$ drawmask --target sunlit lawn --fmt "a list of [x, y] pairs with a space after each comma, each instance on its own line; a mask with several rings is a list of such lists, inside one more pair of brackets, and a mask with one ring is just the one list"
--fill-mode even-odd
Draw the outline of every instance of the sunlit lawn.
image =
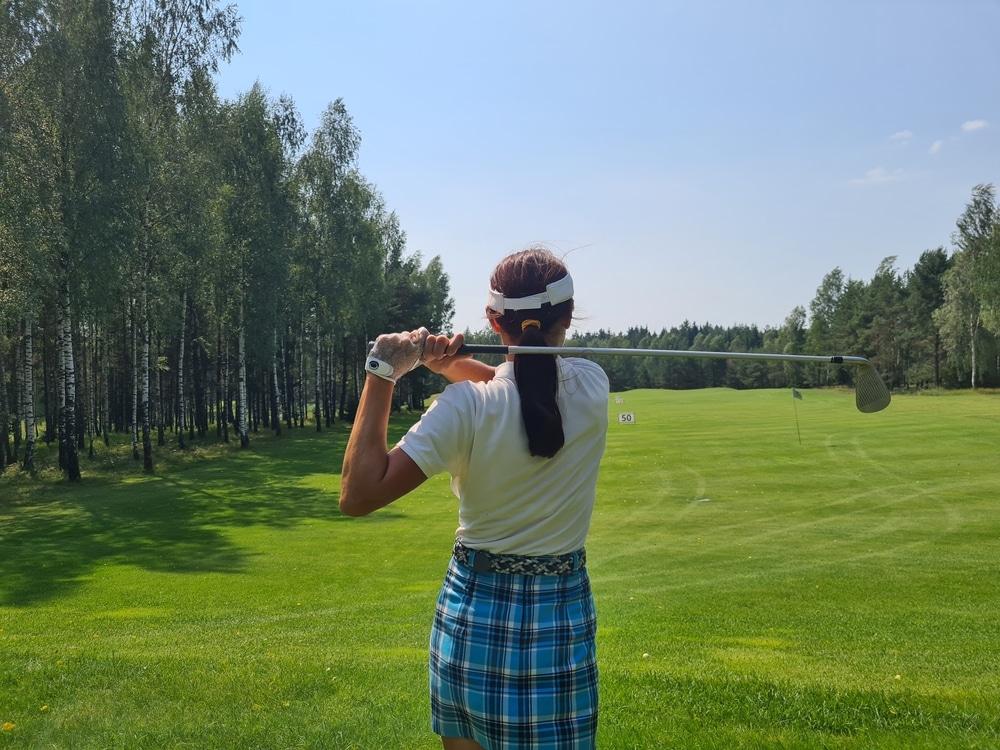
[[[1000, 746], [1000, 624], [1000, 511], [997, 507], [1000, 400], [991, 394], [897, 397], [885, 413], [860, 415], [849, 392], [807, 392], [796, 402], [787, 391], [630, 392], [610, 407], [612, 424], [588, 553], [598, 603], [602, 701], [600, 748], [988, 748]], [[8, 474], [0, 483], [0, 748], [436, 748], [428, 717], [426, 651], [433, 606], [454, 538], [455, 504], [444, 477], [434, 478], [414, 495], [366, 519], [343, 519], [335, 509], [346, 426], [319, 433], [304, 428], [277, 439], [258, 435], [247, 452], [210, 450], [185, 458], [161, 450], [157, 475], [148, 477], [115, 451], [84, 460], [85, 481], [72, 487], [45, 473], [34, 481]], [[618, 424], [618, 412], [635, 413], [635, 424]]]

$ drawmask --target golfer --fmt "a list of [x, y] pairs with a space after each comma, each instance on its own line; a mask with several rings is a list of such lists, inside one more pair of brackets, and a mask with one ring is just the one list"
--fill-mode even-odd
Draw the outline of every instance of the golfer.
[[[594, 749], [598, 716], [595, 614], [584, 549], [593, 510], [599, 464], [606, 442], [609, 384], [604, 371], [592, 361], [546, 355], [517, 355], [495, 368], [457, 353], [464, 337], [431, 335], [423, 330], [379, 336], [368, 359], [368, 375], [344, 459], [340, 508], [347, 515], [364, 515], [395, 501], [436, 473], [449, 472], [459, 504], [457, 539], [438, 601], [430, 642], [430, 682], [432, 725], [447, 750]], [[573, 282], [564, 264], [544, 248], [533, 248], [505, 257], [492, 274], [486, 315], [505, 345], [561, 346], [573, 317]], [[387, 452], [387, 426], [394, 382], [420, 363], [452, 382], [397, 445]]]

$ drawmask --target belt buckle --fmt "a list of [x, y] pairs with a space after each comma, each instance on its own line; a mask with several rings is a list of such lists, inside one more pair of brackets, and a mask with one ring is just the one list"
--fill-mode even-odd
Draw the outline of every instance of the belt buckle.
[[474, 572], [479, 573], [484, 573], [492, 571], [493, 567], [493, 562], [489, 554], [478, 550], [473, 551], [472, 567]]

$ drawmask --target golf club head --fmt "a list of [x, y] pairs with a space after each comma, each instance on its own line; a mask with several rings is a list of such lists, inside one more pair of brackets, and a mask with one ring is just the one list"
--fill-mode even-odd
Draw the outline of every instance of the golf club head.
[[856, 405], [859, 411], [866, 413], [871, 413], [883, 410], [888, 406], [891, 400], [890, 393], [877, 369], [869, 363], [860, 366], [855, 377], [855, 385]]

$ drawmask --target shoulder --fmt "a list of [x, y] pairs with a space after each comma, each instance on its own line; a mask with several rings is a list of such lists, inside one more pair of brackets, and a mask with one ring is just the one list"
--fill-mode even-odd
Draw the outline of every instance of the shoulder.
[[460, 409], [467, 406], [475, 401], [476, 384], [470, 381], [462, 381], [448, 384], [435, 399], [428, 408], [428, 414], [433, 410], [444, 410]]
[[487, 382], [471, 381], [461, 381], [449, 384], [441, 392], [427, 410], [425, 417], [435, 413], [436, 418], [441, 418], [445, 414], [473, 415], [483, 411], [491, 401], [500, 400], [505, 403], [510, 394], [503, 392], [510, 389], [516, 390], [516, 385], [511, 374], [509, 381], [505, 378], [495, 378]]
[[608, 376], [600, 365], [592, 360], [581, 358], [559, 358], [561, 368], [567, 375], [585, 378], [599, 384], [608, 385]]
[[596, 362], [592, 360], [578, 357], [569, 357], [565, 358], [561, 358], [566, 364], [584, 371], [599, 373], [604, 373], [603, 368]]

